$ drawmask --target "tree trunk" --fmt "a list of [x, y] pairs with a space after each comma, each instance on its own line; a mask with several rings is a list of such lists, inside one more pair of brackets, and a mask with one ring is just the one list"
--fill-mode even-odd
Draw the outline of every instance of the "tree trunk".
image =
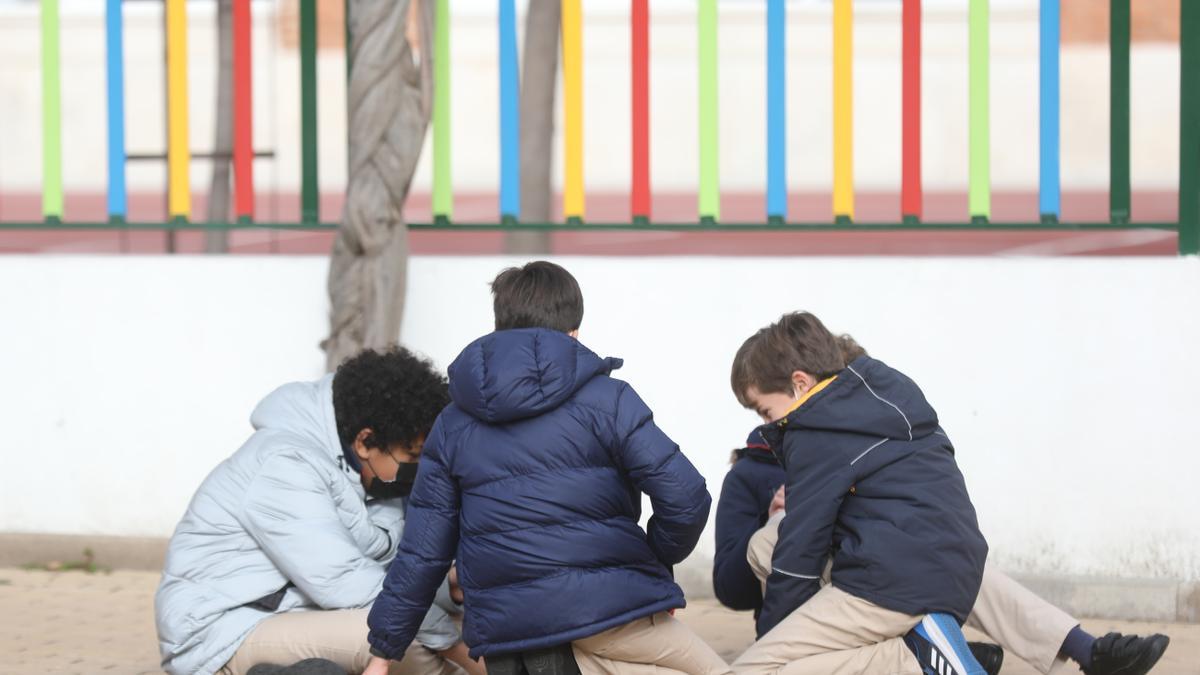
[[[217, 52], [218, 56], [216, 109], [215, 118], [216, 122], [211, 178], [207, 211], [207, 223], [225, 223], [229, 221], [231, 190], [231, 158], [233, 139], [233, 73], [232, 0], [218, 0], [217, 6], [218, 36]], [[228, 251], [228, 229], [206, 231], [206, 253], [223, 253]]]
[[[520, 220], [527, 223], [549, 223], [551, 219], [553, 150], [556, 85], [559, 56], [559, 40], [561, 25], [561, 0], [530, 0], [527, 12], [523, 71], [520, 95], [521, 211]], [[541, 254], [550, 253], [550, 236], [548, 232], [532, 231], [514, 231], [506, 234], [506, 251], [512, 253]]]
[[411, 0], [348, 0], [349, 117], [349, 173], [346, 202], [341, 225], [334, 244], [328, 284], [331, 303], [330, 335], [322, 344], [327, 356], [327, 368], [332, 371], [346, 358], [366, 348], [383, 348], [398, 342], [405, 296], [408, 243], [403, 209], [428, 125], [431, 100], [432, 7], [420, 1], [418, 26], [423, 53], [418, 67], [406, 33]]

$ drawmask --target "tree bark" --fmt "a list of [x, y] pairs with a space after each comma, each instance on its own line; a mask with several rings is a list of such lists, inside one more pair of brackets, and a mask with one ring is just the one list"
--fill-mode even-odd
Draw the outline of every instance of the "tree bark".
[[[329, 371], [364, 348], [383, 348], [398, 342], [404, 306], [408, 248], [404, 207], [427, 128], [431, 103], [431, 49], [425, 48], [418, 66], [406, 34], [411, 0], [348, 0], [349, 115], [349, 178], [342, 224], [335, 239], [328, 282], [331, 305], [330, 335], [323, 343]], [[420, 45], [432, 45], [432, 7], [419, 0]]]
[[[554, 119], [561, 22], [561, 0], [530, 0], [527, 13], [523, 70], [520, 95], [521, 221], [528, 223], [547, 223], [551, 222]], [[506, 251], [512, 253], [541, 254], [550, 253], [550, 233], [535, 231], [514, 231], [506, 234]]]
[[[212, 167], [207, 214], [207, 223], [225, 223], [229, 221], [231, 193], [231, 157], [233, 141], [233, 71], [232, 0], [218, 0], [217, 6], [218, 36], [217, 52], [218, 56], [216, 108], [214, 142]], [[207, 230], [205, 249], [207, 253], [225, 253], [228, 249], [228, 230]]]

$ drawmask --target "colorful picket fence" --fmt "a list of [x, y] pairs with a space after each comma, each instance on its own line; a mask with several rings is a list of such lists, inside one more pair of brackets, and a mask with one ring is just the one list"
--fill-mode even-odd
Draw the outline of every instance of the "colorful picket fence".
[[[1200, 254], [1200, 2], [1181, 2], [1181, 99], [1178, 246], [1182, 253]], [[1040, 0], [1039, 163], [1038, 218], [1006, 227], [1068, 227], [1060, 221], [1060, 0]], [[963, 226], [990, 226], [989, 0], [968, 0], [969, 143], [968, 210]], [[584, 226], [586, 219], [583, 126], [583, 20], [581, 0], [562, 0], [563, 218], [569, 226]], [[833, 138], [832, 224], [856, 228], [853, 171], [853, 0], [832, 0]], [[764, 225], [788, 226], [786, 148], [787, 2], [766, 0], [766, 173]], [[177, 224], [192, 221], [189, 185], [187, 23], [184, 0], [164, 0], [166, 15], [168, 127], [168, 201], [170, 218]], [[718, 131], [718, 1], [698, 0], [698, 221], [703, 226], [720, 227]], [[1111, 80], [1110, 219], [1107, 223], [1077, 223], [1070, 227], [1137, 227], [1130, 220], [1130, 0], [1111, 0]], [[652, 227], [649, 111], [651, 42], [648, 0], [631, 0], [631, 154], [629, 227]], [[520, 213], [519, 73], [515, 0], [499, 0], [499, 138], [500, 153], [498, 220], [502, 226], [516, 226]], [[921, 0], [902, 0], [902, 102], [901, 227], [921, 225], [923, 194], [921, 174]], [[43, 139], [43, 211], [47, 222], [62, 222], [63, 200], [60, 106], [58, 0], [41, 0]], [[239, 223], [254, 223], [250, 0], [234, 0], [234, 138], [235, 212]], [[450, 7], [449, 0], [435, 0], [432, 207], [436, 225], [452, 226]], [[111, 222], [123, 222], [127, 216], [123, 49], [121, 0], [107, 0], [108, 209]], [[317, 223], [319, 210], [316, 101], [316, 0], [299, 0], [301, 88], [301, 223]]]

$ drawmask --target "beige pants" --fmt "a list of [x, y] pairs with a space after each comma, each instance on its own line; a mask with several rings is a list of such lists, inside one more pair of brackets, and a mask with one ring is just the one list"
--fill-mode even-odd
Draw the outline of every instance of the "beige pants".
[[[260, 622], [243, 643], [230, 661], [219, 671], [221, 675], [243, 675], [253, 666], [262, 663], [280, 665], [289, 665], [308, 658], [322, 658], [334, 662], [350, 673], [361, 673], [371, 658], [366, 638], [368, 609], [353, 610], [305, 611], [277, 614]], [[455, 665], [447, 662], [433, 652], [414, 642], [400, 662], [393, 662], [388, 675], [457, 675], [464, 672]]]
[[666, 612], [661, 612], [574, 642], [573, 651], [583, 675], [728, 675], [732, 672], [722, 658], [685, 625]]
[[[1065, 636], [1080, 622], [1042, 599], [987, 563], [985, 567], [981, 588], [967, 625], [983, 632], [1008, 652], [1019, 657], [1046, 674], [1069, 672], [1066, 659], [1058, 655]], [[757, 577], [764, 583], [769, 571], [782, 516], [778, 514], [751, 538], [746, 558]], [[884, 669], [851, 670], [869, 675], [884, 675], [894, 672], [910, 672], [893, 670], [900, 656], [906, 656], [915, 668], [915, 661], [901, 641], [884, 643], [887, 649], [896, 650], [897, 654], [876, 660]], [[829, 584], [829, 566], [822, 583]], [[832, 668], [823, 672], [839, 672]]]
[[921, 618], [892, 611], [851, 595], [831, 585], [826, 585], [808, 601], [794, 611], [738, 658], [732, 666], [735, 673], [742, 675], [921, 675], [919, 664], [900, 638], [919, 622]]

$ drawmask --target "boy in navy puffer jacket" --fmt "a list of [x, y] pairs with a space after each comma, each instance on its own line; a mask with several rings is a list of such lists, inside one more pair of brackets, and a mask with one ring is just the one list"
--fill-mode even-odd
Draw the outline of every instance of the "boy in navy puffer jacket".
[[[919, 675], [979, 675], [983, 673], [960, 632], [979, 591], [987, 549], [949, 439], [939, 426], [937, 415], [913, 380], [865, 354], [848, 336], [836, 337], [811, 313], [791, 313], [747, 339], [735, 357], [730, 382], [737, 399], [769, 423], [761, 427], [765, 440], [779, 458], [786, 472], [786, 515], [781, 522], [758, 622], [759, 640], [732, 666], [739, 675], [785, 672], [789, 675], [876, 672]], [[822, 588], [819, 581], [830, 557], [833, 583]], [[913, 653], [897, 647], [902, 639]]]
[[769, 516], [768, 508], [785, 481], [784, 470], [757, 428], [750, 433], [744, 447], [734, 451], [730, 469], [724, 480], [715, 518], [716, 548], [712, 575], [714, 594], [723, 605], [736, 610], [753, 610], [756, 619], [762, 606], [762, 587], [746, 557], [750, 541], [757, 530], [766, 524]]
[[[502, 272], [492, 284], [497, 331], [471, 343], [448, 369], [452, 404], [441, 414], [425, 443], [418, 475], [409, 503], [407, 527], [383, 589], [369, 616], [369, 640], [377, 657], [366, 673], [386, 672], [387, 660], [401, 658], [452, 562], [465, 595], [464, 636], [473, 657], [511, 664], [512, 656], [570, 645], [582, 673], [684, 672], [693, 675], [728, 673], [728, 667], [717, 654], [667, 612], [686, 603], [669, 570], [692, 551], [706, 522], [711, 502], [702, 476], [654, 422], [651, 412], [629, 385], [608, 375], [622, 362], [598, 357], [576, 340], [583, 313], [582, 297], [576, 279], [556, 264], [537, 262]], [[641, 493], [649, 495], [654, 512], [645, 531], [639, 527]]]
[[[1069, 669], [1068, 660], [1076, 662], [1086, 675], [1144, 675], [1152, 669], [1169, 644], [1169, 636], [1156, 634], [1143, 637], [1112, 632], [1098, 639], [1083, 630], [1079, 620], [1063, 612], [988, 563], [985, 567], [980, 591], [966, 623], [1000, 644], [968, 643], [969, 648], [988, 673], [999, 673], [1007, 651], [1047, 675]], [[735, 451], [732, 465], [724, 481], [715, 513], [717, 547], [714, 558], [713, 585], [719, 602], [732, 609], [755, 609], [755, 619], [762, 604], [762, 586], [771, 572], [772, 555], [778, 539], [779, 520], [783, 514], [785, 472], [756, 427], [743, 448]], [[909, 648], [900, 642], [891, 644], [903, 659]], [[889, 667], [877, 673], [893, 675]], [[880, 658], [881, 665], [895, 659]], [[827, 574], [823, 576], [822, 585], [830, 581]]]

